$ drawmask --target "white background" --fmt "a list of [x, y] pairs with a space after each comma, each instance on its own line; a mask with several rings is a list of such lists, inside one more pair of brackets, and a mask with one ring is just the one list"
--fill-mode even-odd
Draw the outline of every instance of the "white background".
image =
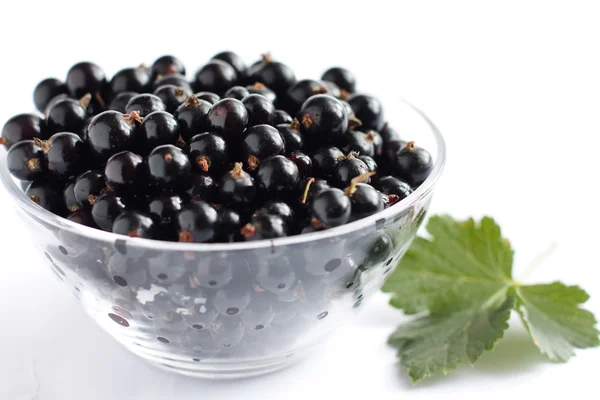
[[[238, 52], [251, 62], [266, 50], [315, 79], [328, 65], [341, 64], [351, 68], [362, 81], [390, 87], [421, 108], [436, 122], [447, 138], [449, 157], [447, 169], [437, 190], [431, 211], [450, 213], [457, 217], [490, 215], [498, 219], [517, 252], [515, 270], [518, 276], [534, 256], [555, 241], [559, 248], [528, 280], [535, 281], [561, 280], [582, 286], [593, 296], [586, 306], [600, 316], [600, 263], [597, 256], [600, 220], [598, 151], [600, 131], [600, 8], [593, 1], [434, 1], [300, 2], [212, 1], [182, 3], [141, 1], [133, 2], [4, 2], [0, 8], [0, 123], [17, 113], [33, 110], [31, 92], [38, 81], [47, 76], [64, 77], [69, 66], [80, 60], [94, 60], [111, 74], [121, 67], [147, 63], [166, 52], [181, 56], [191, 73], [215, 53], [228, 48]], [[271, 376], [232, 382], [197, 381], [160, 372], [124, 350], [98, 328], [30, 250], [30, 239], [16, 218], [6, 193], [0, 194], [0, 399], [168, 399], [217, 398], [236, 399], [344, 398], [348, 397], [482, 399], [567, 394], [586, 399], [596, 398], [600, 349], [582, 351], [567, 365], [548, 364], [536, 351], [517, 320], [495, 352], [485, 356], [473, 369], [465, 367], [450, 376], [433, 379], [413, 387], [395, 361], [394, 351], [385, 345], [386, 337], [404, 317], [388, 306], [382, 294], [371, 302], [359, 317], [338, 331], [324, 351], [306, 362]]]

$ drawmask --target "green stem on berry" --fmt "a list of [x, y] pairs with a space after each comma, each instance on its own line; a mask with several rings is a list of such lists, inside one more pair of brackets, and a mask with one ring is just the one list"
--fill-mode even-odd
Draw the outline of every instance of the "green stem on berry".
[[314, 182], [315, 182], [315, 178], [310, 178], [307, 182], [307, 183], [304, 190], [302, 199], [301, 200], [301, 204], [306, 204], [307, 198], [311, 184]]
[[357, 176], [352, 179], [351, 181], [351, 185], [345, 190], [345, 194], [349, 196], [353, 195], [356, 191], [356, 185], [363, 182], [372, 176], [376, 174], [376, 172], [375, 171], [371, 171]]

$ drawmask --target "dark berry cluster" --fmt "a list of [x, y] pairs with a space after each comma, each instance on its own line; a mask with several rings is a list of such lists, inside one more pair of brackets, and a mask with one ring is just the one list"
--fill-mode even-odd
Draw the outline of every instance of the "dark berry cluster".
[[235, 52], [221, 52], [200, 69], [189, 82], [183, 62], [172, 56], [159, 57], [150, 67], [124, 68], [107, 81], [103, 69], [87, 61], [72, 66], [64, 82], [51, 78], [43, 80], [34, 90], [34, 103], [43, 116], [22, 113], [10, 119], [3, 127], [0, 143], [8, 147], [7, 164], [12, 175], [25, 182], [27, 196], [45, 209], [81, 224], [133, 237], [190, 242], [223, 242], [268, 239], [335, 227], [374, 214], [405, 198], [428, 177], [433, 165], [431, 155], [411, 141], [405, 141], [387, 124], [378, 98], [356, 92], [355, 76], [343, 68], [331, 68], [318, 80], [297, 80], [291, 68], [267, 55], [248, 67]]

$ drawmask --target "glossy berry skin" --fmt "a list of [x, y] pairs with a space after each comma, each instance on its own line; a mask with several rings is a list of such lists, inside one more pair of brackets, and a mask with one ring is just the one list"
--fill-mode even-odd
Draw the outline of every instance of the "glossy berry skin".
[[404, 180], [413, 187], [417, 187], [425, 181], [433, 168], [433, 161], [431, 155], [423, 148], [416, 146], [414, 142], [408, 142], [395, 156], [391, 161], [390, 167], [392, 174]]
[[6, 162], [8, 169], [12, 175], [18, 179], [25, 181], [33, 181], [43, 177], [46, 167], [44, 154], [41, 148], [32, 140], [26, 140], [17, 143], [11, 147], [6, 156]]
[[195, 74], [194, 87], [196, 91], [210, 91], [218, 94], [222, 94], [229, 88], [236, 84], [238, 78], [235, 69], [229, 64], [220, 60], [214, 59], [205, 65]]
[[344, 135], [348, 127], [348, 118], [341, 103], [333, 97], [328, 95], [316, 95], [311, 97], [303, 104], [301, 109], [298, 114], [301, 125], [301, 129], [304, 134], [312, 139], [324, 142], [332, 142], [337, 140]]
[[278, 109], [277, 111], [276, 109], [272, 120], [271, 123], [273, 126], [277, 126], [281, 124], [288, 124], [292, 123], [293, 119], [285, 110], [282, 110]]
[[24, 194], [30, 199], [43, 208], [57, 215], [62, 216], [67, 215], [67, 210], [65, 206], [63, 195], [63, 189], [60, 185], [42, 180], [43, 181], [34, 181], [30, 184]]
[[140, 156], [129, 151], [124, 151], [114, 155], [107, 160], [104, 172], [107, 185], [111, 187], [116, 193], [123, 194], [137, 193], [147, 185], [146, 179], [147, 175], [146, 167], [144, 163], [144, 159]]
[[209, 242], [213, 241], [216, 235], [218, 216], [216, 210], [207, 203], [203, 201], [193, 201], [186, 205], [177, 213], [176, 220], [176, 224], [179, 240], [181, 242]]
[[297, 82], [288, 89], [286, 97], [289, 111], [294, 115], [300, 109], [306, 100], [314, 95], [328, 93], [327, 89], [322, 82], [306, 79]]
[[173, 230], [174, 233], [174, 224], [177, 213], [182, 209], [184, 203], [183, 199], [179, 196], [171, 194], [162, 193], [150, 198], [147, 204], [147, 208], [145, 211], [149, 213], [160, 226], [162, 230]]
[[358, 153], [361, 155], [365, 155], [370, 157], [374, 157], [375, 153], [375, 149], [373, 141], [363, 132], [356, 130], [349, 130], [344, 136], [343, 140], [344, 142], [342, 149], [345, 153], [349, 153], [353, 151]]
[[242, 158], [250, 170], [255, 170], [262, 160], [274, 155], [283, 154], [285, 150], [285, 143], [279, 131], [270, 125], [263, 124], [250, 127], [246, 130], [242, 136], [241, 149]]
[[117, 153], [130, 149], [133, 145], [137, 128], [141, 121], [139, 114], [133, 113], [126, 115], [116, 111], [106, 111], [94, 117], [89, 126], [87, 134], [87, 140], [93, 154], [104, 160]]
[[326, 228], [336, 227], [345, 224], [349, 221], [351, 214], [351, 204], [350, 200], [343, 191], [337, 188], [325, 189], [315, 197], [312, 203], [312, 214], [315, 219]]
[[266, 214], [278, 216], [288, 225], [292, 223], [294, 219], [294, 212], [290, 206], [286, 203], [281, 201], [274, 201], [270, 200], [265, 203], [261, 208], [256, 211], [253, 215], [254, 216], [261, 214]]
[[278, 97], [276, 93], [269, 88], [267, 87], [263, 84], [259, 82], [255, 83], [256, 84], [246, 86], [246, 88], [250, 94], [258, 94], [264, 96], [274, 104], [276, 104]]
[[243, 103], [236, 99], [226, 98], [214, 104], [208, 113], [207, 118], [207, 127], [209, 131], [215, 132], [220, 134], [228, 141], [232, 140], [234, 141], [240, 138], [248, 122], [248, 113]]
[[241, 227], [241, 218], [238, 212], [226, 207], [222, 207], [218, 209], [218, 214], [216, 240], [222, 242], [233, 242], [238, 235], [239, 231]]
[[138, 112], [142, 118], [146, 117], [148, 115], [153, 112], [158, 111], [166, 111], [166, 106], [163, 102], [158, 96], [151, 94], [141, 94], [130, 99], [126, 106], [126, 113], [130, 113], [134, 111]]
[[195, 94], [198, 99], [207, 101], [208, 102], [212, 105], [221, 100], [221, 97], [215, 93], [206, 91], [202, 91]]
[[194, 200], [202, 200], [209, 203], [215, 203], [219, 202], [219, 189], [218, 182], [209, 175], [205, 174], [193, 174], [191, 180], [191, 187], [187, 190], [187, 194]]
[[340, 102], [343, 106], [346, 113], [349, 118], [351, 117], [355, 117], [354, 112], [351, 106], [348, 102], [344, 100], [340, 100]]
[[292, 69], [283, 63], [275, 61], [271, 61], [265, 63], [249, 77], [249, 83], [254, 83], [259, 82], [265, 85], [279, 95], [283, 95], [296, 81], [295, 75]]
[[245, 87], [241, 86], [234, 86], [227, 90], [224, 95], [224, 98], [233, 98], [242, 101], [246, 96], [250, 95], [250, 92]]
[[164, 145], [155, 148], [150, 154], [147, 159], [148, 170], [150, 182], [158, 188], [170, 190], [178, 188], [185, 188], [188, 183], [188, 179], [191, 169], [191, 164], [189, 159], [185, 153], [178, 147], [171, 145]]
[[159, 78], [153, 81], [151, 87], [151, 92], [157, 89], [161, 86], [169, 84], [178, 87], [184, 87], [188, 92], [192, 92], [192, 88], [185, 76], [176, 74], [171, 75], [166, 75]]
[[410, 195], [413, 191], [410, 185], [392, 176], [385, 176], [378, 179], [376, 187], [383, 193], [387, 195], [397, 195], [400, 201]]
[[167, 84], [159, 87], [152, 93], [160, 98], [166, 106], [166, 111], [170, 113], [174, 113], [180, 105], [184, 103], [189, 97], [193, 93], [184, 87]]
[[247, 66], [241, 57], [235, 53], [231, 51], [224, 51], [219, 53], [212, 57], [213, 60], [218, 60], [223, 61], [227, 63], [233, 67], [236, 72], [238, 79], [242, 80], [245, 79], [246, 75]]
[[113, 222], [125, 209], [125, 205], [120, 197], [117, 196], [115, 192], [110, 191], [97, 198], [92, 207], [92, 217], [97, 226], [101, 229], [107, 231], [112, 231]]
[[349, 97], [348, 96], [347, 92], [342, 92], [338, 86], [334, 83], [329, 81], [322, 81], [323, 86], [327, 89], [327, 94], [328, 94], [338, 99], [345, 98]]
[[[352, 179], [358, 176], [369, 172], [367, 165], [363, 161], [351, 155], [341, 161], [335, 166], [332, 178], [332, 183], [337, 187], [344, 188], [350, 185]], [[370, 178], [365, 181], [365, 183], [370, 183]]]
[[90, 208], [96, 200], [106, 189], [106, 183], [104, 175], [100, 171], [89, 170], [78, 176], [75, 181], [73, 188], [73, 192], [75, 199], [81, 208], [86, 209]]
[[81, 134], [88, 116], [86, 109], [89, 103], [89, 96], [87, 96], [78, 101], [70, 98], [66, 98], [58, 101], [49, 109], [46, 121], [46, 128], [49, 135], [59, 132], [70, 132], [78, 134]]
[[236, 163], [232, 170], [224, 174], [219, 183], [219, 189], [221, 200], [224, 204], [238, 205], [242, 205], [251, 203], [255, 196], [256, 192], [256, 188], [252, 177], [248, 172], [243, 171], [241, 163]]
[[242, 101], [248, 113], [249, 125], [271, 124], [275, 113], [275, 108], [272, 102], [262, 95], [256, 94], [252, 94], [245, 97]]
[[312, 156], [313, 166], [314, 171], [316, 175], [326, 178], [331, 177], [334, 173], [335, 167], [340, 161], [345, 159], [345, 155], [339, 148], [335, 147], [321, 147], [314, 152]]
[[386, 123], [385, 123], [383, 127], [380, 132], [380, 135], [384, 144], [386, 144], [392, 141], [401, 141], [400, 134]]
[[138, 144], [145, 154], [149, 153], [153, 149], [158, 146], [168, 144], [175, 144], [180, 136], [178, 121], [170, 113], [163, 111], [157, 111], [148, 115], [142, 122], [139, 127], [137, 136], [138, 140]]
[[197, 134], [202, 133], [207, 131], [207, 117], [210, 110], [211, 110], [212, 104], [205, 100], [202, 100], [193, 95], [177, 109], [174, 115], [179, 125], [180, 133], [183, 140], [187, 141]]
[[41, 147], [45, 155], [47, 170], [56, 177], [67, 178], [81, 173], [86, 161], [86, 157], [87, 153], [85, 144], [79, 136], [75, 134], [66, 132], [54, 134], [48, 141], [35, 140], [36, 144]]
[[294, 162], [287, 158], [281, 155], [275, 155], [262, 161], [257, 169], [256, 176], [258, 187], [267, 192], [274, 194], [290, 192], [296, 186], [299, 179], [299, 173], [298, 168]]
[[375, 172], [378, 170], [378, 166], [375, 160], [371, 157], [363, 155], [361, 155], [358, 157], [367, 167], [369, 172]]
[[73, 212], [81, 209], [80, 204], [76, 201], [74, 190], [75, 182], [71, 180], [65, 187], [63, 191], [63, 196], [65, 205], [68, 211]]
[[57, 79], [53, 78], [48, 78], [43, 80], [38, 84], [34, 90], [33, 96], [33, 100], [36, 107], [40, 112], [44, 112], [50, 100], [59, 95], [68, 93], [66, 85], [61, 81]]
[[140, 94], [137, 92], [121, 92], [114, 97], [109, 104], [108, 109], [109, 110], [117, 111], [122, 113], [126, 113], [126, 105], [131, 99]]
[[114, 95], [124, 92], [137, 92], [139, 93], [146, 92], [148, 88], [150, 79], [148, 72], [144, 67], [138, 67], [136, 68], [125, 68], [117, 72], [112, 78], [109, 84], [111, 94]]
[[384, 203], [381, 194], [374, 188], [370, 185], [363, 183], [358, 183], [346, 189], [346, 193], [350, 200], [351, 206], [351, 218], [356, 220], [369, 216], [383, 210], [384, 208]]
[[47, 138], [44, 122], [39, 116], [32, 114], [19, 114], [9, 119], [5, 124], [2, 129], [0, 137], [0, 144], [4, 144], [9, 149], [15, 144], [23, 140], [32, 140], [36, 138], [44, 139]]
[[241, 228], [240, 232], [243, 238], [247, 241], [270, 239], [287, 236], [287, 230], [286, 225], [283, 219], [277, 215], [265, 214], [261, 213], [253, 217], [250, 223], [247, 224]]
[[227, 144], [223, 138], [216, 134], [207, 132], [196, 135], [191, 138], [186, 149], [188, 155], [194, 169], [206, 173], [215, 173], [220, 174], [226, 169], [230, 161], [229, 153]]
[[159, 75], [163, 76], [176, 74], [185, 75], [186, 71], [184, 64], [177, 58], [171, 55], [164, 55], [155, 60], [150, 69], [150, 74], [152, 79], [156, 79]]
[[113, 221], [112, 232], [118, 234], [125, 235], [136, 238], [146, 238], [151, 239], [155, 238], [157, 228], [151, 216], [137, 211], [124, 211]]
[[384, 119], [383, 108], [379, 100], [370, 95], [358, 94], [352, 96], [348, 101], [352, 108], [356, 117], [362, 122], [362, 129], [380, 131], [385, 123]]
[[313, 175], [313, 169], [312, 162], [311, 158], [307, 155], [299, 151], [295, 151], [297, 152], [292, 152], [289, 156], [290, 160], [294, 162], [298, 168], [299, 172], [299, 176], [302, 178], [309, 177]]
[[77, 210], [70, 213], [67, 217], [68, 220], [82, 225], [94, 228], [98, 228], [94, 221], [90, 211], [88, 210]]
[[356, 90], [356, 79], [353, 74], [349, 71], [343, 68], [339, 67], [334, 67], [329, 69], [323, 74], [321, 78], [323, 81], [327, 81], [332, 82], [340, 88], [350, 94], [354, 93]]
[[298, 120], [294, 120], [290, 123], [286, 123], [275, 126], [283, 138], [285, 143], [286, 153], [290, 153], [301, 150], [304, 145], [304, 140], [303, 136], [300, 131], [300, 125]]
[[97, 93], [104, 93], [107, 82], [105, 72], [98, 65], [88, 62], [83, 62], [76, 64], [67, 72], [66, 85], [70, 95], [75, 98], [80, 98], [89, 93], [93, 95]]

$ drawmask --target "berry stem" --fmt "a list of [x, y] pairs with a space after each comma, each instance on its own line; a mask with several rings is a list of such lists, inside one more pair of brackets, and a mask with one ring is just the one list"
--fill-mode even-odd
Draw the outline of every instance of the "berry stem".
[[340, 89], [340, 99], [342, 100], [346, 100], [350, 98], [351, 94], [347, 91], [343, 89]]
[[182, 87], [177, 87], [175, 91], [175, 96], [179, 98], [184, 96], [185, 94], [185, 89]]
[[199, 99], [198, 98], [195, 94], [190, 95], [188, 98], [184, 103], [183, 105], [186, 107], [195, 107], [201, 104]]
[[313, 88], [312, 93], [314, 95], [320, 94], [324, 94], [328, 92], [326, 88], [321, 86], [322, 87], [319, 87]]
[[126, 123], [132, 126], [134, 126], [136, 122], [140, 123], [144, 120], [143, 119], [138, 111], [133, 111], [128, 114], [124, 114], [124, 118]]
[[301, 118], [301, 122], [302, 126], [306, 129], [310, 129], [310, 128], [313, 124], [313, 120], [310, 114], [304, 114]]
[[403, 149], [411, 151], [416, 149], [416, 146], [414, 141], [411, 141], [407, 143]]
[[210, 167], [210, 158], [204, 155], [202, 155], [197, 157], [195, 161], [197, 166], [204, 172], [208, 172]]
[[357, 176], [352, 179], [351, 181], [351, 185], [345, 190], [345, 194], [349, 196], [350, 196], [356, 192], [356, 185], [363, 182], [372, 176], [376, 174], [376, 172], [375, 171], [371, 171]]
[[7, 145], [7, 143], [6, 138], [2, 137], [0, 137], [0, 145]]
[[252, 155], [251, 154], [248, 158], [247, 162], [248, 164], [248, 169], [252, 171], [257, 168], [260, 163], [260, 161], [256, 156]]
[[32, 172], [36, 172], [41, 170], [41, 167], [40, 160], [36, 158], [29, 158], [26, 163], [28, 170]]
[[362, 126], [362, 121], [352, 115], [348, 119], [348, 124], [349, 128], [357, 128]]
[[78, 101], [82, 108], [87, 109], [89, 105], [92, 98], [92, 94], [88, 93], [78, 100]]
[[311, 220], [311, 225], [314, 229], [319, 230], [324, 229], [325, 227], [325, 226], [321, 221], [314, 217]]
[[37, 138], [33, 138], [34, 142], [37, 146], [41, 148], [44, 153], [46, 153], [50, 150], [51, 146], [49, 142], [49, 141], [44, 140]]
[[230, 174], [233, 178], [238, 179], [242, 178], [244, 176], [243, 165], [242, 163], [238, 162], [237, 161], [234, 165], [233, 169], [231, 170]]
[[300, 132], [300, 125], [301, 127], [300, 121], [296, 118], [295, 117], [291, 123], [290, 122], [289, 129], [298, 132]]
[[273, 61], [273, 60], [272, 56], [270, 52], [265, 52], [267, 53], [262, 54], [262, 62], [266, 64], [267, 64]]
[[183, 149], [186, 145], [186, 143], [184, 139], [180, 136], [179, 136], [176, 143], [176, 146]]
[[249, 86], [253, 89], [258, 90], [262, 90], [266, 89], [266, 87], [263, 83], [259, 82], [255, 82], [252, 86]]
[[190, 232], [186, 231], [181, 231], [178, 238], [179, 240], [179, 242], [183, 242], [190, 243], [194, 242], [194, 240], [193, 236]]
[[301, 199], [301, 204], [306, 204], [307, 199], [310, 187], [313, 182], [315, 182], [315, 178], [310, 178], [307, 182], [307, 183], [304, 190], [302, 200]]
[[250, 223], [249, 223], [245, 225], [240, 229], [240, 233], [246, 238], [252, 238], [256, 233], [256, 227]]

